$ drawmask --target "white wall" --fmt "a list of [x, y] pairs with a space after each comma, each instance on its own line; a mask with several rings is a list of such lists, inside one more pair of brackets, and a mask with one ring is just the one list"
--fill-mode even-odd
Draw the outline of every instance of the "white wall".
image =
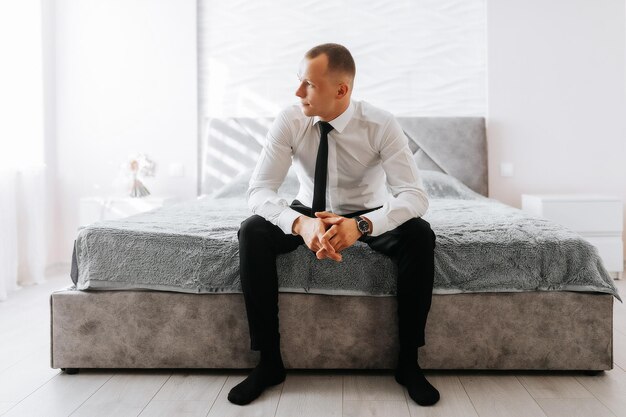
[[[626, 203], [626, 54], [625, 0], [556, 0], [547, 2], [538, 0], [489, 0], [488, 5], [488, 123], [490, 196], [513, 206], [520, 207], [522, 193], [560, 193], [575, 192], [619, 195]], [[500, 176], [500, 162], [514, 163], [514, 176], [506, 179]]]
[[[53, 16], [55, 55], [54, 122], [49, 133], [56, 146], [47, 154], [56, 153], [58, 217], [59, 222], [57, 244], [50, 259], [59, 262], [69, 262], [79, 216], [79, 198], [83, 196], [117, 194], [123, 191], [114, 185], [119, 166], [133, 152], [146, 152], [157, 164], [156, 176], [145, 183], [154, 195], [168, 195], [184, 198], [196, 196], [197, 158], [197, 107], [196, 0], [107, 0], [56, 0]], [[168, 166], [173, 163], [184, 164], [184, 177], [168, 177]]]

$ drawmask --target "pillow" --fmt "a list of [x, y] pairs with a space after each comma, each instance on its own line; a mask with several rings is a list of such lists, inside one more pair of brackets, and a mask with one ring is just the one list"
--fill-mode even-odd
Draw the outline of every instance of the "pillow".
[[226, 184], [213, 193], [212, 196], [216, 198], [223, 198], [240, 197], [245, 198], [248, 185], [253, 169], [249, 169], [244, 171], [243, 171], [233, 178], [232, 181]]
[[[253, 168], [244, 171], [239, 174], [229, 183], [223, 186], [211, 195], [215, 198], [229, 198], [238, 197], [245, 198], [251, 176], [254, 169]], [[278, 190], [278, 196], [285, 197], [295, 198], [299, 190], [299, 182], [294, 170], [291, 166], [282, 185]]]
[[457, 179], [445, 173], [431, 170], [420, 170], [420, 175], [423, 181], [424, 188], [430, 198], [449, 199], [459, 199], [464, 200], [484, 198], [483, 196], [475, 192]]

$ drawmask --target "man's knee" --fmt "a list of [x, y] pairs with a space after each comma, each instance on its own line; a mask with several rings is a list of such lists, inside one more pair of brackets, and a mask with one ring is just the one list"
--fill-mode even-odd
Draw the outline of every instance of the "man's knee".
[[421, 218], [413, 218], [405, 222], [402, 226], [405, 232], [405, 236], [412, 241], [416, 243], [423, 244], [430, 246], [435, 247], [436, 236], [428, 222]]
[[252, 238], [256, 236], [267, 231], [272, 225], [271, 223], [261, 216], [257, 215], [253, 215], [242, 222], [238, 231], [238, 236], [239, 240]]

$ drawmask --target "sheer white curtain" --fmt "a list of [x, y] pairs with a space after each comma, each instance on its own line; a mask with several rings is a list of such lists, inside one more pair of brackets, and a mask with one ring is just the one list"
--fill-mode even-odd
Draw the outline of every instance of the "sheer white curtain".
[[44, 282], [45, 252], [45, 229], [44, 224], [46, 205], [44, 180], [46, 171], [43, 162], [43, 112], [42, 29], [41, 0], [0, 1], [0, 51], [2, 58], [0, 71], [0, 302], [21, 286]]

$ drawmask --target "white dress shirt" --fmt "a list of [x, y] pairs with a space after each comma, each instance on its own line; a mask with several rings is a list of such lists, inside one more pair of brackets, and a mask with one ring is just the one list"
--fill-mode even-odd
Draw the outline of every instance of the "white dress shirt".
[[[372, 222], [372, 236], [377, 236], [395, 228], [410, 219], [423, 216], [428, 209], [428, 198], [403, 130], [393, 115], [366, 102], [352, 100], [348, 108], [339, 116], [329, 122], [334, 128], [328, 135], [328, 179], [326, 191], [326, 210], [340, 215], [383, 206], [364, 215]], [[280, 112], [267, 134], [266, 142], [251, 178], [247, 194], [249, 209], [278, 226], [287, 234], [291, 234], [294, 220], [302, 214], [291, 209], [287, 200], [278, 196], [277, 192], [293, 162], [300, 186], [296, 199], [310, 207], [312, 203], [315, 167], [318, 147], [320, 142], [319, 117], [308, 117], [303, 114], [299, 105], [292, 105]]]

